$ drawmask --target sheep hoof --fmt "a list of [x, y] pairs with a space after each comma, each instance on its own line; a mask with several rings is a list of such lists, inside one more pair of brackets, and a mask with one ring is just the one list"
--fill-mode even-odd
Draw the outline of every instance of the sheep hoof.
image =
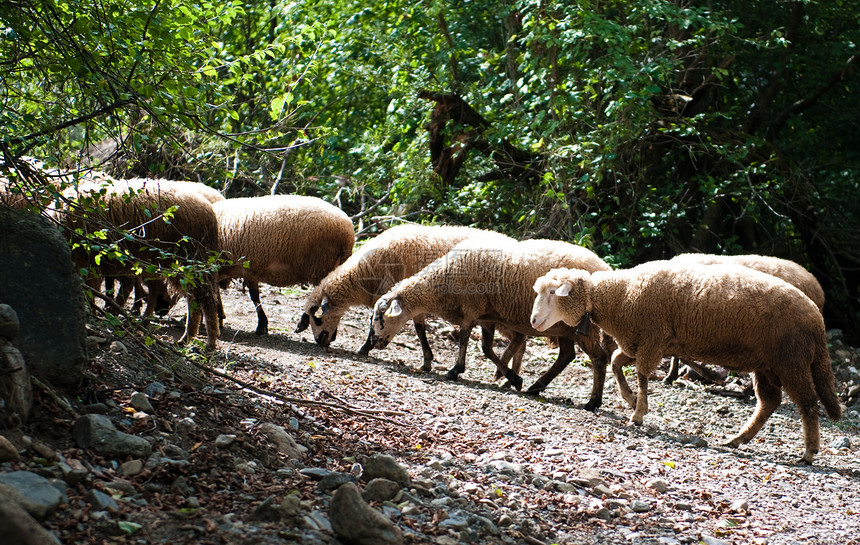
[[510, 372], [506, 377], [511, 386], [513, 386], [517, 391], [521, 391], [523, 383], [523, 379], [519, 376], [512, 372]]
[[455, 369], [451, 369], [445, 375], [447, 379], [452, 380], [457, 380], [459, 376], [459, 374]]
[[592, 400], [589, 400], [583, 407], [583, 409], [590, 412], [594, 412], [601, 406], [602, 402], [601, 400], [596, 401]]
[[742, 436], [736, 436], [723, 444], [723, 446], [730, 448], [738, 448], [741, 444], [745, 443]]
[[267, 327], [258, 327], [255, 332], [256, 335], [266, 335], [268, 334], [268, 330]]
[[[424, 363], [421, 368], [421, 371], [428, 373], [432, 371], [432, 362], [424, 362]], [[454, 380], [456, 380], [456, 376], [455, 375]], [[451, 371], [449, 371], [450, 375]]]
[[528, 388], [524, 393], [528, 395], [532, 395], [536, 396], [545, 390], [547, 386], [538, 381]]

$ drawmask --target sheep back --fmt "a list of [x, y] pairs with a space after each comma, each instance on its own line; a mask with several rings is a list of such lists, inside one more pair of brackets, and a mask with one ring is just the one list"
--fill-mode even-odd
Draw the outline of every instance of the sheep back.
[[494, 235], [467, 239], [453, 247], [449, 253], [429, 265], [417, 274], [397, 284], [384, 298], [390, 299], [400, 296], [409, 314], [426, 313], [434, 314], [454, 323], [479, 318], [484, 321], [502, 324], [511, 330], [531, 336], [562, 336], [576, 338], [573, 327], [560, 323], [541, 333], [531, 327], [530, 318], [533, 301], [532, 287], [540, 276], [557, 267], [573, 268], [586, 267], [607, 271], [612, 269], [587, 249], [560, 241], [542, 240], [530, 240], [518, 242], [502, 235]]
[[822, 311], [825, 300], [825, 295], [822, 287], [813, 274], [806, 270], [803, 266], [793, 261], [775, 257], [758, 255], [753, 254], [729, 256], [706, 254], [689, 253], [677, 256], [671, 261], [690, 262], [708, 265], [717, 264], [736, 264], [768, 274], [781, 279], [798, 288]]
[[463, 240], [473, 236], [479, 236], [488, 232], [479, 229], [456, 226], [430, 226], [408, 224], [393, 227], [365, 243], [342, 264], [329, 274], [316, 286], [306, 302], [305, 312], [312, 314], [326, 296], [333, 312], [339, 310], [341, 314], [354, 305], [370, 306], [399, 281], [415, 274]]
[[221, 277], [244, 278], [251, 282], [265, 283], [276, 286], [286, 286], [302, 283], [316, 284], [350, 255], [355, 241], [354, 228], [348, 216], [338, 208], [318, 198], [292, 195], [269, 196], [229, 199], [212, 204], [218, 219], [219, 240], [222, 249], [234, 265], [221, 268]]
[[[768, 274], [737, 265], [717, 265], [679, 264], [665, 261], [649, 263], [627, 270], [593, 274], [592, 318], [601, 328], [614, 337], [620, 348], [632, 358], [642, 349], [714, 363], [733, 370], [749, 372], [761, 367], [782, 367], [803, 361], [806, 366], [812, 358], [809, 352], [815, 344], [826, 343], [823, 318], [814, 303], [795, 287]], [[798, 344], [807, 346], [802, 357], [785, 354], [787, 345], [797, 348]]]

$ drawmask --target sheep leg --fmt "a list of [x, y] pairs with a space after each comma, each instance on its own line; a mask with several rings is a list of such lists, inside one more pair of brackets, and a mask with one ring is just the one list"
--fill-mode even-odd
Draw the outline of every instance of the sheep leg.
[[373, 328], [371, 323], [370, 331], [369, 329], [368, 335], [363, 345], [359, 349], [357, 353], [363, 356], [368, 356], [370, 351], [373, 347], [372, 337], [373, 335]]
[[525, 393], [529, 395], [536, 395], [545, 390], [551, 380], [556, 376], [572, 361], [576, 354], [576, 344], [573, 340], [566, 337], [558, 337], [559, 350], [556, 361], [553, 364], [532, 386], [527, 389]]
[[[511, 341], [500, 358], [500, 359], [506, 370], [509, 362], [511, 363], [510, 371], [519, 376], [522, 365], [522, 360], [524, 356], [526, 336], [515, 332], [514, 335], [510, 340]], [[497, 370], [496, 379], [506, 376], [505, 374], [500, 374]], [[491, 337], [489, 347], [492, 352], [492, 339]]]
[[[754, 372], [753, 382], [757, 400], [757, 404], [755, 412], [739, 433], [728, 441], [725, 445], [733, 448], [750, 441], [760, 430], [771, 415], [781, 403], [782, 395], [781, 385], [779, 379], [771, 373], [758, 370]], [[818, 422], [816, 416], [815, 423], [816, 431]], [[804, 431], [806, 431], [806, 423], [804, 419]]]
[[493, 325], [482, 326], [481, 347], [483, 354], [495, 364], [497, 368], [495, 376], [496, 380], [503, 377], [518, 391], [521, 391], [523, 380], [513, 369], [509, 369], [506, 362], [510, 360], [515, 351], [519, 351], [524, 347], [525, 341], [525, 335], [518, 333], [513, 334], [510, 344], [504, 353], [501, 359], [494, 352], [492, 345], [495, 329]]
[[664, 384], [671, 385], [679, 376], [681, 360], [677, 357], [672, 357], [669, 372], [664, 379]]
[[424, 314], [413, 317], [413, 324], [417, 335], [421, 345], [423, 356], [423, 363], [421, 370], [425, 372], [429, 372], [432, 370], [433, 354], [426, 333], [425, 316]]
[[471, 332], [476, 323], [472, 322], [473, 323], [461, 324], [458, 342], [459, 342], [459, 347], [457, 360], [454, 367], [449, 370], [446, 374], [446, 378], [453, 380], [457, 380], [460, 374], [465, 371], [465, 366], [466, 354]]
[[515, 374], [519, 375], [521, 370], [525, 349], [525, 336], [524, 336], [522, 345], [513, 353], [509, 354], [512, 350], [513, 346], [509, 345], [502, 357], [502, 361], [505, 362], [507, 357], [510, 357], [511, 365], [511, 369]]
[[248, 285], [249, 295], [253, 303], [254, 303], [258, 319], [258, 323], [255, 334], [260, 335], [264, 335], [268, 334], [268, 320], [262, 307], [260, 299], [259, 284], [256, 282], [250, 282], [249, 280]]
[[657, 368], [661, 361], [661, 354], [644, 350], [640, 347], [635, 360], [635, 366], [637, 373], [638, 391], [635, 409], [630, 419], [630, 424], [641, 425], [648, 410], [648, 389], [649, 379], [651, 375]]
[[815, 455], [819, 452], [820, 440], [818, 397], [814, 390], [811, 373], [806, 384], [798, 384], [794, 382], [783, 381], [786, 392], [797, 407], [801, 417], [805, 447], [805, 451], [802, 459], [806, 464], [811, 464]]
[[575, 350], [576, 345], [574, 341], [566, 338], [559, 338], [559, 353], [556, 360], [551, 367], [528, 388], [525, 393], [532, 395], [536, 395], [545, 390], [553, 379], [560, 374], [574, 358], [576, 353]]
[[612, 359], [612, 369], [618, 388], [619, 394], [624, 401], [632, 408], [637, 407], [637, 395], [633, 393], [624, 375], [623, 367], [630, 364], [635, 363], [634, 359], [628, 356], [619, 348], [614, 353]]

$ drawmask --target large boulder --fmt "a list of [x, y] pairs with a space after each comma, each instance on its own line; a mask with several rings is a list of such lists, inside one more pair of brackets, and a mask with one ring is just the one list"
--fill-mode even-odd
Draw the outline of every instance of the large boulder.
[[17, 313], [20, 323], [20, 331], [16, 344], [22, 353], [32, 375], [58, 386], [72, 390], [81, 384], [87, 359], [86, 344], [86, 305], [82, 290], [82, 282], [71, 261], [69, 246], [54, 224], [45, 218], [0, 204], [0, 302], [10, 305]]

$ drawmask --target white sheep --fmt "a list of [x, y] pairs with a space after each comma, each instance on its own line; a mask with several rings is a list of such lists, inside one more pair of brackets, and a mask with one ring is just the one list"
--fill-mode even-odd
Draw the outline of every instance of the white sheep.
[[[306, 301], [304, 311], [295, 332], [300, 333], [309, 327], [318, 345], [327, 346], [336, 339], [338, 324], [347, 310], [354, 306], [364, 306], [372, 308], [377, 299], [384, 294], [399, 281], [413, 275], [438, 258], [444, 255], [453, 247], [465, 239], [494, 233], [474, 228], [458, 226], [429, 226], [413, 224], [404, 224], [391, 228], [366, 243], [343, 263], [325, 277], [313, 290]], [[424, 315], [413, 316], [413, 324], [423, 350], [423, 371], [430, 371], [433, 359], [432, 350], [427, 339]], [[482, 336], [482, 349], [492, 351], [493, 332], [485, 330]], [[357, 353], [367, 355], [372, 347], [369, 334], [367, 340]], [[517, 363], [523, 354], [520, 349], [514, 359]]]
[[[751, 254], [730, 256], [694, 253], [685, 253], [672, 258], [673, 263], [696, 263], [705, 265], [726, 264], [735, 264], [759, 271], [779, 278], [798, 288], [813, 301], [822, 313], [825, 300], [824, 291], [816, 278], [802, 266], [792, 261], [776, 257]], [[671, 361], [670, 369], [663, 382], [670, 384], [678, 377], [681, 359], [674, 356]], [[686, 360], [686, 364], [702, 376], [708, 376], [708, 370], [699, 364], [691, 360]]]
[[264, 283], [274, 286], [289, 286], [302, 283], [316, 284], [351, 255], [355, 239], [354, 227], [348, 216], [338, 208], [316, 197], [292, 195], [269, 196], [229, 199], [212, 204], [218, 219], [219, 245], [233, 264], [222, 268], [219, 273], [222, 284], [234, 278], [243, 278], [248, 285], [251, 299], [255, 305], [258, 317], [257, 334], [267, 334], [268, 321], [260, 303], [259, 284]]
[[[189, 304], [185, 333], [181, 340], [190, 340], [196, 336], [202, 316], [206, 324], [208, 350], [215, 349], [219, 335], [218, 312], [219, 295], [213, 272], [203, 270], [198, 279], [176, 277], [172, 269], [178, 258], [184, 264], [203, 265], [218, 252], [217, 221], [211, 204], [197, 193], [159, 185], [140, 186], [117, 181], [106, 184], [102, 183], [83, 184], [76, 189], [67, 191], [68, 205], [56, 212], [63, 225], [72, 233], [90, 234], [105, 228], [123, 229], [130, 232], [131, 237], [120, 237], [116, 244], [145, 265], [140, 270], [125, 261], [103, 258], [95, 261], [96, 248], [88, 248], [89, 244], [73, 245], [72, 256], [77, 266], [88, 271], [87, 284], [97, 289], [105, 276], [120, 278], [126, 277], [163, 278], [173, 291], [184, 294]], [[96, 198], [102, 206], [83, 206], [92, 198]]]
[[[417, 274], [400, 282], [376, 302], [372, 322], [374, 346], [384, 347], [410, 317], [430, 313], [460, 326], [459, 351], [456, 364], [446, 376], [455, 380], [465, 369], [466, 351], [471, 330], [477, 325], [499, 324], [524, 336], [551, 336], [557, 338], [559, 346], [558, 358], [551, 368], [529, 391], [538, 392], [574, 358], [578, 343], [591, 358], [594, 378], [593, 389], [585, 409], [594, 410], [601, 404], [606, 367], [610, 354], [601, 342], [601, 332], [596, 328], [589, 328], [588, 334], [578, 334], [575, 328], [562, 324], [540, 332], [531, 327], [529, 321], [532, 303], [531, 290], [535, 280], [552, 268], [564, 264], [589, 270], [608, 270], [609, 266], [587, 249], [559, 241], [535, 240], [512, 242], [508, 239], [487, 239], [478, 237], [463, 241], [443, 257], [427, 266]], [[522, 385], [522, 379], [502, 361], [491, 357], [500, 373], [517, 389]], [[511, 350], [517, 349], [512, 341]]]
[[613, 369], [635, 362], [639, 388], [638, 396], [618, 383], [622, 398], [636, 408], [629, 422], [640, 425], [648, 409], [648, 379], [666, 354], [711, 362], [732, 370], [754, 373], [757, 409], [740, 433], [728, 441], [728, 446], [736, 447], [751, 440], [782, 401], [781, 387], [796, 404], [801, 415], [805, 442], [804, 460], [810, 463], [820, 447], [818, 399], [834, 421], [841, 417], [841, 407], [836, 396], [823, 319], [816, 305], [797, 288], [775, 277], [736, 265], [699, 265], [657, 261], [630, 269], [590, 274], [580, 270], [556, 269], [537, 280], [531, 322], [537, 331], [553, 327], [559, 322], [576, 325], [586, 316], [616, 340], [618, 347], [613, 356]]

